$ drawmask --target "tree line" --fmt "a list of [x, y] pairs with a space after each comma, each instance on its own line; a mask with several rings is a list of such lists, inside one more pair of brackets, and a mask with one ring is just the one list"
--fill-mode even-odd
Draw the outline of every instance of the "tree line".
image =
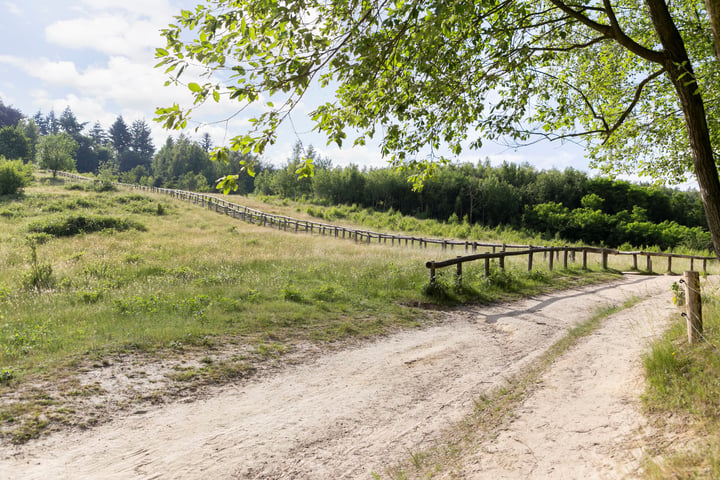
[[[456, 223], [478, 224], [490, 227], [504, 226], [541, 234], [546, 238], [609, 246], [657, 246], [664, 249], [681, 246], [704, 250], [712, 248], [699, 193], [591, 176], [575, 169], [539, 171], [527, 164], [518, 165], [507, 163], [493, 168], [488, 161], [440, 167], [425, 183], [422, 191], [415, 191], [408, 182], [408, 173], [392, 168], [362, 169], [357, 166], [333, 167], [331, 160], [323, 157], [311, 146], [304, 148], [298, 142], [284, 166], [274, 166], [251, 156], [232, 152], [228, 163], [210, 161], [212, 142], [207, 133], [197, 141], [184, 136], [170, 138], [156, 151], [146, 121], [137, 120], [128, 125], [120, 115], [106, 132], [97, 121], [91, 128], [77, 119], [69, 107], [60, 115], [38, 112], [30, 119], [0, 101], [0, 155], [27, 163], [34, 159], [44, 168], [110, 175], [123, 182], [196, 191], [213, 191], [218, 178], [237, 173], [240, 160], [253, 164], [256, 176], [243, 174], [238, 177], [238, 194], [276, 195], [284, 198], [303, 199], [327, 205], [345, 204]], [[308, 161], [314, 165], [314, 177], [301, 177], [297, 173]]]
[[[507, 163], [494, 167], [488, 161], [440, 167], [424, 184], [422, 190], [416, 192], [408, 182], [408, 173], [393, 168], [361, 169], [355, 165], [333, 168], [330, 161], [321, 159], [311, 148], [303, 158], [298, 146], [284, 167], [265, 166], [255, 180], [255, 193], [297, 199], [301, 198], [328, 205], [346, 204], [455, 223], [479, 224], [489, 227], [504, 226], [539, 234], [546, 238], [613, 247], [643, 247], [656, 246], [663, 249], [682, 247], [697, 250], [708, 250], [712, 248], [701, 199], [698, 192], [596, 177], [574, 169], [538, 171], [529, 164], [518, 165]], [[299, 178], [295, 171], [308, 158], [314, 161], [315, 173], [312, 178]]]
[[[196, 141], [182, 135], [178, 138], [169, 137], [158, 151], [153, 143], [149, 126], [142, 118], [128, 124], [120, 114], [107, 130], [97, 121], [90, 127], [88, 122], [80, 122], [69, 106], [59, 116], [52, 110], [46, 114], [39, 110], [30, 118], [11, 106], [4, 105], [0, 99], [0, 156], [14, 160], [22, 160], [25, 164], [34, 163], [53, 171], [61, 170], [97, 174], [102, 173], [125, 182], [202, 191], [210, 191], [216, 180], [237, 170], [229, 165], [239, 163], [243, 155], [233, 155], [231, 164], [211, 162], [209, 154], [213, 144], [208, 133]], [[241, 190], [247, 192], [252, 191], [252, 181]]]

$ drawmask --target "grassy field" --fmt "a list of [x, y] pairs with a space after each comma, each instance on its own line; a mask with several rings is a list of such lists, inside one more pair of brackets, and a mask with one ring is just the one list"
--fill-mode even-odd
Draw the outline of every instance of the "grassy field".
[[720, 344], [720, 286], [709, 280], [703, 282], [703, 341], [692, 345], [688, 343], [685, 321], [677, 321], [660, 341], [656, 342], [643, 360], [648, 380], [644, 402], [650, 417], [662, 432], [647, 461], [646, 470], [648, 479], [685, 478], [720, 479], [720, 352], [717, 348]]
[[[488, 302], [610, 279], [617, 273], [600, 271], [596, 264], [590, 272], [578, 268], [551, 272], [541, 261], [529, 275], [523, 260], [508, 262], [506, 272], [494, 269], [490, 278], [485, 278], [480, 264], [465, 267], [462, 287], [456, 288], [451, 268], [439, 278], [439, 288], [429, 289], [425, 261], [445, 259], [458, 253], [362, 244], [326, 237], [282, 232], [243, 223], [167, 197], [124, 191], [94, 191], [92, 185], [42, 177], [21, 196], [0, 197], [0, 399], [0, 434], [20, 442], [32, 437], [55, 422], [74, 424], [73, 415], [49, 415], [66, 409], [69, 392], [48, 393], [47, 385], [67, 384], [70, 392], [80, 391], [72, 379], [89, 368], [111, 364], [118, 356], [156, 359], [183, 358], [191, 353], [204, 355], [202, 365], [174, 372], [171, 379], [187, 383], [218, 382], [249, 374], [260, 362], [283, 355], [302, 343], [326, 348], [432, 322], [431, 310], [465, 302]], [[253, 355], [238, 355], [218, 361], [205, 352], [220, 351], [238, 345]], [[256, 209], [291, 215], [298, 206], [264, 205], [252, 200]]]

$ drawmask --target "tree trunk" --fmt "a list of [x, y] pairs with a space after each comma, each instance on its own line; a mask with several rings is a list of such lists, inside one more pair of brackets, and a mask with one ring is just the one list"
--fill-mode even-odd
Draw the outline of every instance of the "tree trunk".
[[710, 22], [711, 28], [713, 33], [715, 54], [720, 62], [720, 0], [705, 0], [705, 4]]
[[703, 100], [696, 83], [694, 73], [682, 38], [674, 23], [664, 0], [647, 0], [653, 24], [663, 46], [666, 58], [664, 65], [679, 97], [688, 134], [693, 163], [716, 255], [720, 258], [720, 182], [713, 152]]

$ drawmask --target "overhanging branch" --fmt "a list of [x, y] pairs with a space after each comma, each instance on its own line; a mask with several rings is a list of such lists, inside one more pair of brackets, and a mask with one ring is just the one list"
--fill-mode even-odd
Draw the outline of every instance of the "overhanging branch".
[[[647, 60], [661, 64], [666, 60], [664, 53], [649, 49], [641, 45], [633, 40], [624, 33], [615, 20], [615, 25], [607, 25], [594, 21], [561, 0], [550, 0], [553, 5], [580, 23], [610, 38], [613, 38], [619, 44], [633, 53]], [[603, 0], [606, 7], [605, 12], [610, 19], [615, 18], [614, 12], [610, 4], [609, 0]]]

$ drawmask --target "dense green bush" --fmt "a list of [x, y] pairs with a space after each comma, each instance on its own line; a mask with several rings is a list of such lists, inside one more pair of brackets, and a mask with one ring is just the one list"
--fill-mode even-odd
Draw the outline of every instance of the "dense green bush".
[[17, 193], [20, 189], [30, 184], [33, 173], [32, 165], [26, 165], [20, 160], [8, 160], [0, 156], [0, 195], [9, 195]]
[[132, 229], [144, 231], [145, 227], [141, 224], [122, 218], [107, 216], [81, 215], [59, 217], [51, 218], [33, 223], [28, 228], [31, 233], [44, 233], [58, 237], [69, 236], [106, 230], [111, 230], [122, 231]]

